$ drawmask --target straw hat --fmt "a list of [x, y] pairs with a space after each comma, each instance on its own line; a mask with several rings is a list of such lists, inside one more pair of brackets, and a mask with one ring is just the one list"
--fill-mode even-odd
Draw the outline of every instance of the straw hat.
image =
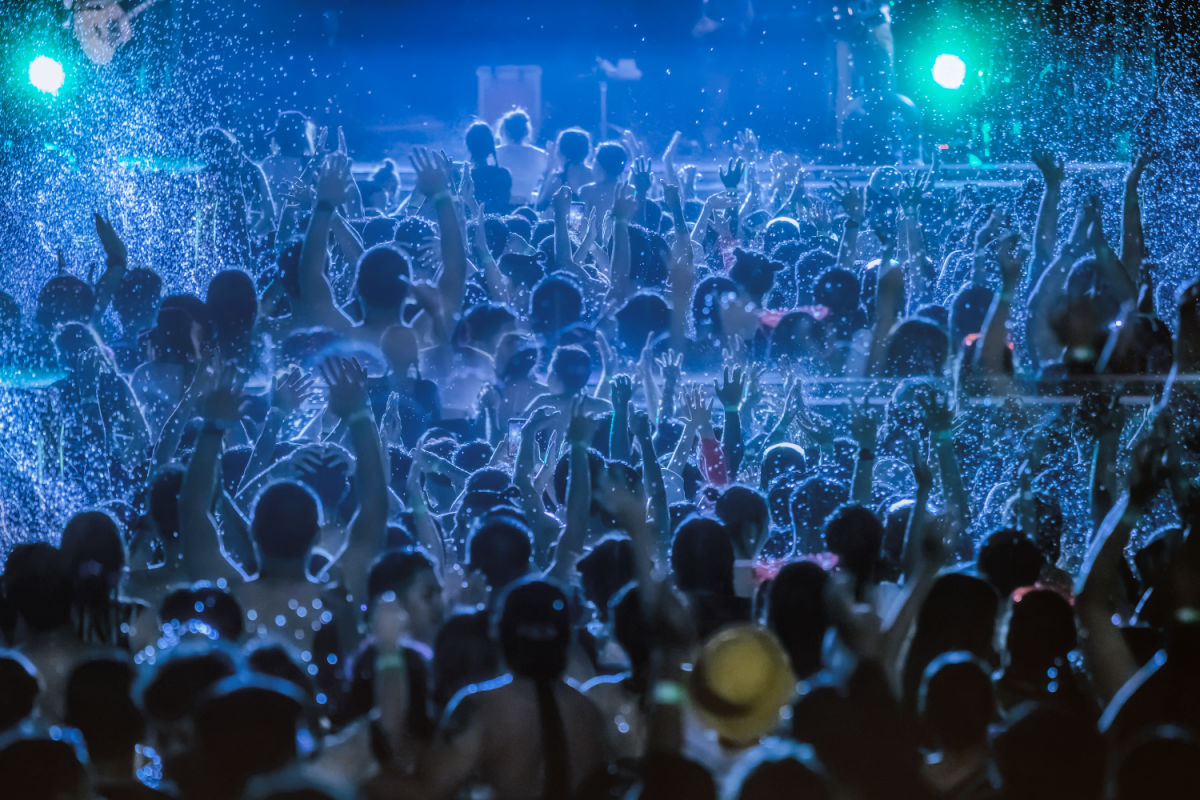
[[723, 741], [735, 744], [751, 744], [775, 728], [782, 708], [794, 695], [795, 680], [785, 651], [774, 635], [759, 625], [742, 624], [724, 628], [708, 639], [696, 661], [688, 683], [692, 706], [703, 723], [717, 732]]

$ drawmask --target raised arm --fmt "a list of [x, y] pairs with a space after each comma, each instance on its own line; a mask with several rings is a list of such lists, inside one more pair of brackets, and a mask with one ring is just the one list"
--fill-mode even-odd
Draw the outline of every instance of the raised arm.
[[1124, 190], [1120, 260], [1131, 281], [1139, 283], [1142, 262], [1145, 256], [1145, 248], [1142, 218], [1138, 189], [1143, 172], [1154, 156], [1146, 151], [1137, 155], [1125, 180]]
[[1015, 231], [1003, 234], [997, 244], [997, 255], [1001, 276], [1001, 288], [994, 296], [984, 323], [982, 341], [975, 354], [975, 366], [979, 373], [999, 379], [1006, 374], [1005, 354], [1008, 348], [1008, 326], [1013, 298], [1021, 282], [1023, 264], [1028, 256], [1028, 250], [1020, 245], [1019, 236]]
[[596, 422], [584, 414], [581, 401], [576, 400], [573, 405], [571, 418], [567, 431], [569, 451], [569, 471], [566, 504], [566, 524], [557, 544], [553, 563], [548, 577], [565, 583], [585, 544], [592, 500], [590, 466], [588, 452]]
[[613, 255], [611, 269], [612, 290], [614, 299], [620, 301], [630, 296], [635, 288], [633, 281], [629, 226], [637, 211], [638, 203], [631, 189], [626, 186], [618, 186], [615, 194], [613, 208]]
[[192, 580], [212, 580], [225, 579], [235, 585], [245, 578], [224, 555], [222, 543], [211, 512], [217, 485], [217, 473], [224, 435], [240, 418], [239, 408], [242, 398], [240, 382], [232, 366], [218, 369], [213, 387], [204, 398], [202, 406], [204, 422], [185, 474], [179, 497], [179, 528], [186, 570]]
[[437, 280], [441, 304], [440, 315], [447, 331], [453, 329], [453, 318], [461, 308], [465, 294], [467, 263], [463, 232], [450, 190], [450, 176], [448, 165], [444, 160], [433, 156], [425, 148], [417, 148], [410, 160], [416, 173], [416, 190], [429, 197], [436, 208], [442, 257], [442, 268]]
[[347, 197], [349, 184], [353, 179], [350, 173], [349, 161], [343, 153], [332, 153], [325, 157], [317, 182], [317, 203], [312, 213], [301, 250], [299, 266], [300, 302], [307, 316], [317, 323], [338, 330], [345, 330], [351, 326], [351, 321], [337, 306], [325, 270], [327, 258], [327, 245], [336, 209]]
[[839, 242], [836, 265], [843, 269], [853, 270], [857, 254], [857, 243], [862, 224], [865, 220], [865, 203], [862, 189], [852, 187], [848, 182], [838, 180], [834, 185], [840, 203], [846, 215], [842, 236]]
[[715, 396], [722, 406], [724, 415], [724, 422], [722, 432], [722, 445], [727, 459], [730, 481], [735, 481], [745, 452], [741, 420], [741, 408], [745, 393], [748, 374], [742, 367], [726, 367], [723, 372], [723, 381], [714, 381]]
[[610, 387], [610, 395], [613, 408], [613, 412], [609, 435], [609, 452], [610, 458], [629, 463], [631, 458], [629, 435], [629, 407], [633, 390], [632, 379], [625, 375], [617, 375], [612, 379]]
[[365, 600], [367, 571], [371, 560], [382, 547], [386, 530], [388, 510], [388, 494], [382, 447], [377, 426], [368, 400], [365, 368], [356, 361], [344, 358], [330, 358], [321, 365], [321, 373], [328, 386], [329, 409], [340, 418], [349, 430], [351, 444], [355, 457], [354, 486], [358, 501], [358, 509], [351, 522], [347, 543], [339, 558], [348, 588], [355, 599]]
[[1031, 157], [1042, 174], [1045, 186], [1038, 212], [1035, 233], [1032, 269], [1035, 281], [1051, 262], [1056, 248], [1059, 210], [1058, 206], [1061, 194], [1061, 188], [1065, 175], [1065, 165], [1062, 158], [1044, 149], [1036, 148]]
[[871, 414], [865, 397], [862, 403], [854, 407], [850, 420], [850, 432], [859, 448], [853, 474], [851, 495], [854, 502], [869, 507], [873, 504], [873, 475], [878, 422]]
[[314, 381], [297, 368], [293, 368], [286, 373], [276, 377], [273, 383], [270, 408], [239, 483], [239, 489], [245, 487], [247, 483], [271, 466], [280, 431], [288, 416], [300, 408], [306, 400], [312, 397]]

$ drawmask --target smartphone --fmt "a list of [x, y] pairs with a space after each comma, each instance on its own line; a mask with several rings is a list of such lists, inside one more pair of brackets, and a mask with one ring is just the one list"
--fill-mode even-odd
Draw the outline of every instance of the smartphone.
[[575, 235], [582, 236], [586, 218], [585, 204], [581, 202], [572, 202], [570, 207], [568, 219], [569, 227], [570, 231]]
[[526, 421], [526, 418], [510, 418], [508, 425], [508, 433], [507, 438], [509, 457], [515, 459], [519, 448], [522, 430]]

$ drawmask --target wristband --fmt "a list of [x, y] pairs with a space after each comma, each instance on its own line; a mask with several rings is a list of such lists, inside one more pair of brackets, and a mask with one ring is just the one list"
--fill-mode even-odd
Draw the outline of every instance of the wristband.
[[350, 426], [363, 419], [369, 419], [374, 423], [374, 415], [370, 408], [362, 408], [347, 416], [345, 419], [346, 426]]
[[931, 433], [931, 439], [935, 441], [943, 442], [952, 440], [952, 433], [948, 430], [941, 430], [939, 431], [935, 431]]
[[740, 405], [732, 405], [730, 406], [723, 406], [723, 409], [726, 414], [737, 414], [740, 410]]
[[872, 450], [865, 448], [861, 448], [858, 457], [860, 461], [875, 460], [875, 454]]
[[327, 200], [319, 200], [316, 205], [316, 211], [323, 211], [331, 213], [335, 210], [335, 204]]
[[1010, 292], [1001, 291], [998, 296], [1000, 301], [1008, 304], [1012, 304], [1014, 292], [1008, 291]]
[[861, 222], [848, 217], [844, 224], [845, 228], [857, 229], [861, 228]]
[[400, 652], [390, 652], [377, 655], [374, 662], [374, 671], [377, 673], [393, 670], [404, 670], [406, 666], [404, 659]]
[[679, 682], [662, 680], [655, 683], [652, 693], [653, 700], [656, 705], [677, 706], [682, 706], [686, 699], [686, 691]]
[[437, 192], [430, 197], [431, 201], [436, 204], [444, 199], [449, 201], [451, 198], [451, 194], [448, 190], [444, 189], [438, 192]]

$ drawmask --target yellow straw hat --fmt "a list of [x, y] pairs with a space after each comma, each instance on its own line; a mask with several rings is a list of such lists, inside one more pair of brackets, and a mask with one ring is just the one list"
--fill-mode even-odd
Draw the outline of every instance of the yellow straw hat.
[[742, 624], [724, 628], [708, 639], [696, 661], [689, 682], [689, 692], [694, 710], [704, 724], [716, 731], [722, 740], [734, 744], [751, 744], [777, 727], [780, 710], [794, 696], [795, 680], [785, 651], [772, 633], [758, 625]]

